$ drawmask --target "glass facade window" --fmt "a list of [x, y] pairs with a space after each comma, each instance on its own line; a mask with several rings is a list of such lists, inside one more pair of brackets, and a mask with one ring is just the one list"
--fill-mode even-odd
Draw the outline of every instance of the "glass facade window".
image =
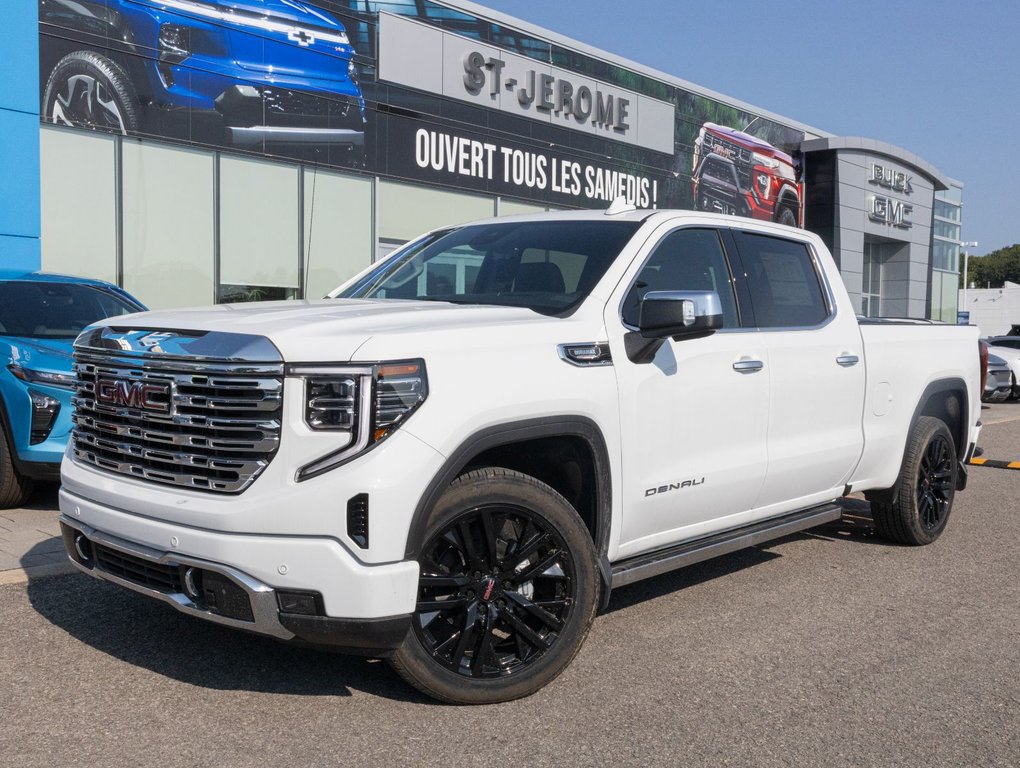
[[299, 221], [299, 167], [225, 156], [220, 159], [220, 270], [218, 292], [218, 300], [225, 302], [296, 298], [299, 294], [300, 246]]
[[934, 202], [934, 208], [933, 212], [934, 216], [940, 218], [956, 222], [960, 222], [961, 218], [961, 206], [942, 200], [936, 199]]
[[960, 247], [958, 242], [938, 239], [933, 240], [933, 257], [932, 264], [933, 268], [939, 270], [957, 272], [959, 268], [959, 263]]
[[149, 308], [158, 309], [211, 304], [215, 297], [213, 281], [215, 238], [214, 174], [215, 156], [210, 152], [180, 149], [133, 140], [124, 140], [122, 153], [123, 213], [123, 270], [124, 287], [135, 296], [142, 297]]
[[503, 216], [522, 214], [531, 214], [542, 213], [551, 209], [545, 206], [537, 205], [511, 200], [500, 199], [498, 205], [498, 215]]
[[934, 270], [932, 274], [932, 298], [931, 319], [949, 323], [955, 323], [957, 319], [958, 275], [954, 273]]
[[378, 197], [379, 203], [378, 234], [381, 240], [405, 242], [435, 228], [451, 225], [461, 224], [495, 215], [494, 199], [490, 197], [446, 191], [419, 186], [383, 181], [378, 182]]
[[935, 218], [933, 222], [933, 233], [936, 237], [940, 237], [952, 240], [960, 240], [961, 227], [960, 224], [952, 223]]
[[315, 169], [304, 169], [304, 229], [305, 285], [304, 296], [311, 299], [320, 298], [371, 264], [373, 248], [372, 209], [373, 185], [370, 179], [327, 172]]
[[118, 279], [117, 241], [117, 138], [97, 133], [42, 127], [40, 138], [41, 233], [42, 269], [48, 271], [104, 280], [115, 283]]
[[861, 314], [868, 317], [881, 317], [882, 283], [882, 273], [885, 256], [879, 243], [865, 241], [864, 250], [862, 285], [862, 301]]
[[962, 186], [951, 182], [949, 189], [936, 192], [933, 209], [932, 250], [932, 271], [929, 308], [929, 318], [951, 323], [957, 322], [958, 290], [960, 284], [962, 220]]

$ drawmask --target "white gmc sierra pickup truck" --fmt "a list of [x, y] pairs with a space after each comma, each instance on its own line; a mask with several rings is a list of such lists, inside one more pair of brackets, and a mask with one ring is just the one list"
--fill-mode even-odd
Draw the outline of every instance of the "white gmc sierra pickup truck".
[[784, 226], [704, 213], [619, 209], [575, 212], [498, 219], [431, 232], [371, 267], [325, 300], [241, 305], [129, 315], [91, 326], [76, 341], [76, 428], [62, 467], [61, 522], [68, 555], [82, 571], [161, 600], [193, 616], [279, 638], [390, 658], [399, 674], [430, 696], [456, 703], [496, 702], [530, 694], [554, 678], [573, 658], [611, 588], [840, 518], [839, 498], [856, 491], [868, 495], [878, 533], [901, 544], [929, 544], [942, 533], [978, 436], [982, 377], [977, 329], [911, 321], [868, 322], [857, 317], [830, 254], [816, 235]]

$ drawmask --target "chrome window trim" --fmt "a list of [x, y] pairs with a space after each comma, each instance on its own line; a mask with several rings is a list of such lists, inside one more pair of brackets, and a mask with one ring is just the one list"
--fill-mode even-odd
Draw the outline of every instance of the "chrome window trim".
[[[719, 238], [722, 252], [729, 274], [730, 287], [733, 294], [733, 302], [739, 314], [739, 301], [735, 287], [735, 281], [730, 260], [723, 242], [720, 227], [715, 225], [700, 223], [684, 223], [671, 228], [656, 240], [649, 251], [642, 259], [640, 265], [629, 282], [619, 302], [617, 309], [618, 318], [622, 326], [629, 331], [639, 331], [637, 327], [626, 322], [623, 317], [623, 306], [634, 287], [641, 272], [644, 268], [648, 261], [665, 238], [680, 230], [689, 229], [711, 230], [716, 233]], [[717, 332], [731, 330], [724, 327]], [[641, 246], [646, 247], [647, 242]]]
[[738, 329], [766, 333], [819, 330], [831, 324], [837, 317], [838, 311], [829, 281], [825, 277], [814, 244], [808, 239], [801, 239], [747, 230], [737, 230], [745, 233], [759, 235], [784, 240], [804, 246], [807, 251], [822, 293], [823, 300], [826, 307], [827, 315], [824, 320], [816, 324], [803, 326], [758, 326]]
[[[749, 230], [744, 230], [737, 227], [729, 227], [731, 230], [784, 240], [802, 245], [806, 248], [823, 296], [827, 314], [826, 318], [818, 324], [803, 326], [776, 326], [772, 327], [754, 326], [724, 327], [714, 333], [771, 333], [820, 330], [831, 324], [839, 314], [832, 288], [822, 269], [816, 248], [812, 240]], [[658, 239], [649, 252], [641, 261], [641, 265], [628, 284], [617, 309], [618, 318], [622, 327], [628, 331], [637, 332], [638, 328], [626, 322], [623, 318], [623, 305], [648, 259], [654, 254], [656, 246], [666, 237], [678, 230], [687, 228], [696, 229], [712, 229], [721, 234], [721, 228], [717, 226], [689, 223], [672, 228]], [[739, 307], [731, 262], [723, 242], [723, 251], [730, 274], [731, 288], [734, 294], [735, 305]], [[747, 279], [746, 273], [742, 276]]]

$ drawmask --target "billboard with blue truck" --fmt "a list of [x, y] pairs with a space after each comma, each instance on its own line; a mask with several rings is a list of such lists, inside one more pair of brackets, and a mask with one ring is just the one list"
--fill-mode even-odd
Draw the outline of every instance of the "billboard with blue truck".
[[698, 208], [798, 225], [802, 218], [797, 149], [805, 134], [801, 130], [572, 48], [541, 35], [430, 0], [40, 0], [40, 109], [43, 122], [324, 165], [384, 177], [471, 190], [566, 207], [603, 207], [618, 195], [641, 207]]

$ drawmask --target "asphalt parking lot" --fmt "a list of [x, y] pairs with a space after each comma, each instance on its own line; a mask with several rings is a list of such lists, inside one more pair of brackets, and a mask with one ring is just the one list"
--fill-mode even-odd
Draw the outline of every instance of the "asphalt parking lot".
[[[616, 591], [608, 611], [598, 617], [580, 656], [559, 680], [529, 699], [480, 709], [436, 705], [407, 687], [384, 663], [290, 647], [189, 619], [164, 606], [77, 574], [39, 578], [0, 587], [0, 766], [29, 766], [470, 765], [592, 765], [1017, 766], [1020, 762], [1020, 472], [973, 466], [968, 490], [959, 496], [947, 531], [935, 545], [922, 548], [893, 547], [874, 537], [863, 502], [849, 500], [844, 521]], [[1020, 460], [1020, 403], [987, 408], [982, 443], [988, 458]]]

